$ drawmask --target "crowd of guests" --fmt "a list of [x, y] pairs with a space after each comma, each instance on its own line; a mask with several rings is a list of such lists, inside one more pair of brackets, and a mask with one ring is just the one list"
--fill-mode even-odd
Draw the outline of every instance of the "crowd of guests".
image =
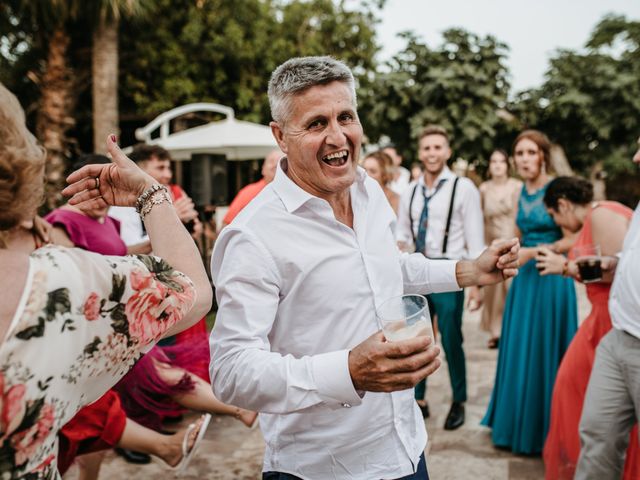
[[[421, 251], [431, 258], [457, 258], [440, 247], [440, 240], [456, 233], [455, 218], [460, 215], [459, 232], [472, 234], [456, 255], [473, 257], [472, 249], [479, 250], [480, 227], [464, 224], [465, 209], [480, 205], [471, 215], [484, 219], [484, 240], [486, 244], [518, 235], [521, 241], [519, 274], [515, 279], [483, 287], [481, 328], [490, 334], [488, 348], [499, 348], [498, 363], [490, 403], [482, 423], [491, 427], [493, 444], [519, 454], [543, 454], [547, 479], [574, 479], [580, 451], [579, 425], [597, 346], [612, 327], [608, 306], [613, 275], [606, 271], [603, 279], [585, 286], [592, 310], [578, 327], [577, 304], [574, 281], [582, 281], [576, 260], [581, 248], [597, 246], [605, 264], [621, 252], [633, 211], [618, 202], [593, 201], [593, 185], [578, 177], [553, 177], [550, 162], [550, 142], [543, 133], [533, 130], [524, 131], [515, 139], [511, 157], [505, 150], [497, 149], [490, 155], [486, 180], [479, 185], [480, 203], [475, 195], [466, 203], [455, 204], [457, 191], [439, 194], [442, 202], [436, 203], [439, 185], [455, 177], [445, 166], [451, 155], [446, 130], [430, 125], [423, 132], [418, 145], [418, 154], [425, 167], [420, 176], [400, 190], [401, 198], [390, 187], [395, 165], [382, 149], [364, 157], [362, 165], [381, 185], [398, 217], [397, 237], [400, 248]], [[465, 358], [454, 354], [448, 346], [452, 320], [458, 334], [462, 313], [437, 309], [437, 295], [429, 295], [432, 316], [441, 335], [452, 381], [453, 413], [456, 402], [463, 403], [466, 396], [456, 390], [456, 371]], [[617, 456], [625, 458], [623, 479], [640, 478], [637, 422], [632, 431], [613, 446]], [[425, 417], [429, 417], [424, 388], [418, 386], [415, 394]], [[420, 201], [429, 205], [428, 209], [419, 205], [411, 215], [417, 188], [424, 188]], [[426, 238], [433, 242], [430, 248], [420, 241], [422, 222], [426, 223]], [[451, 422], [451, 411], [443, 428], [458, 428], [464, 421]], [[618, 478], [614, 464], [607, 464], [611, 471], [604, 478]], [[443, 211], [452, 217], [451, 225], [443, 225]], [[451, 202], [453, 212], [447, 212], [446, 202]], [[437, 151], [428, 157], [423, 151]], [[407, 207], [398, 209], [399, 202]], [[467, 182], [469, 190], [476, 188]]]
[[[192, 199], [173, 181], [169, 153], [158, 146], [138, 145], [125, 157], [112, 135], [107, 141], [109, 156], [83, 155], [73, 166], [64, 193], [70, 200], [40, 221], [36, 214], [42, 196], [45, 154], [25, 126], [24, 113], [13, 95], [0, 84], [0, 284], [5, 300], [0, 308], [0, 425], [3, 478], [58, 478], [77, 460], [82, 480], [97, 479], [104, 452], [115, 447], [129, 462], [149, 463], [151, 454], [184, 473], [214, 414], [229, 415], [252, 428], [260, 411], [267, 447], [264, 478], [365, 478], [428, 478], [424, 428], [418, 431], [412, 409], [427, 418], [426, 377], [438, 368], [439, 349], [428, 339], [410, 339], [401, 348], [384, 341], [370, 312], [383, 297], [409, 291], [424, 294], [447, 361], [453, 399], [443, 428], [454, 431], [464, 425], [467, 381], [462, 325], [464, 309], [482, 309], [481, 328], [489, 334], [488, 348], [499, 349], [494, 385], [483, 424], [490, 427], [493, 444], [517, 454], [543, 454], [547, 479], [640, 477], [637, 418], [638, 405], [637, 322], [633, 320], [634, 272], [622, 259], [635, 253], [639, 226], [630, 209], [616, 202], [594, 202], [592, 184], [577, 177], [553, 177], [548, 137], [536, 130], [522, 131], [514, 141], [511, 154], [497, 148], [490, 156], [486, 181], [479, 186], [448, 168], [452, 153], [448, 131], [430, 124], [420, 133], [410, 171], [393, 145], [360, 156], [363, 170], [357, 168], [362, 132], [356, 117], [352, 75], [344, 65], [326, 57], [289, 60], [275, 71], [269, 86], [274, 132], [279, 148], [265, 156], [261, 180], [242, 189], [231, 205], [211, 260], [220, 310], [210, 347], [206, 321], [213, 295], [197, 244], [204, 229]], [[575, 282], [584, 280], [578, 265], [581, 249], [597, 247], [603, 275], [586, 287], [592, 310], [579, 326]], [[308, 129], [315, 135], [326, 127], [330, 145], [318, 166], [305, 151], [313, 141], [290, 133], [290, 128]], [[203, 414], [187, 428], [167, 430], [187, 410]], [[333, 317], [345, 334], [339, 337], [321, 321]], [[318, 112], [311, 127], [305, 127], [304, 108]], [[362, 448], [372, 458], [362, 462]], [[345, 338], [360, 340], [345, 346]], [[387, 362], [385, 372], [375, 362]]]

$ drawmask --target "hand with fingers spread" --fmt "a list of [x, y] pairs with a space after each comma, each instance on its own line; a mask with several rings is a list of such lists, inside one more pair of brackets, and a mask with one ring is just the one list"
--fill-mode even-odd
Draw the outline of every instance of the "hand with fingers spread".
[[386, 342], [382, 332], [377, 332], [351, 350], [349, 354], [349, 370], [355, 389], [361, 391], [391, 392], [412, 388], [420, 381], [435, 372], [441, 366], [438, 357], [440, 350], [429, 336], [418, 336], [410, 339], [394, 342]]
[[107, 149], [112, 159], [112, 164], [97, 164], [87, 165], [69, 175], [67, 181], [71, 184], [62, 191], [63, 195], [71, 197], [68, 204], [78, 206], [82, 205], [91, 208], [98, 208], [107, 206], [135, 206], [137, 199], [144, 191], [157, 182], [149, 175], [143, 171], [123, 153], [117, 144], [115, 136], [111, 135], [107, 141]]

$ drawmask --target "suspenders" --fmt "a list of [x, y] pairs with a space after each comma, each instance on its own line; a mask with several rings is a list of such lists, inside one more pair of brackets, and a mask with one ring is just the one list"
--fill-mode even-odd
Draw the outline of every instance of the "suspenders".
[[[454, 202], [459, 177], [456, 175], [454, 182], [451, 195], [445, 230], [443, 240], [442, 253], [443, 257], [446, 257], [447, 248], [451, 222], [452, 218]], [[418, 186], [417, 182], [413, 189], [410, 200], [409, 205], [409, 214], [410, 226], [414, 244], [415, 246], [416, 240], [416, 236], [414, 232], [413, 225], [412, 205]]]

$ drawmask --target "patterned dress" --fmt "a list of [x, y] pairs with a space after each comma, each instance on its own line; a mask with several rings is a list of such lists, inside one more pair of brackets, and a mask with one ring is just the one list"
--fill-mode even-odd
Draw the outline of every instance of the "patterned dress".
[[[549, 424], [551, 396], [559, 364], [577, 329], [577, 302], [573, 280], [559, 275], [540, 276], [535, 266], [535, 260], [531, 260], [522, 266], [508, 293], [505, 306], [495, 382], [488, 410], [482, 423], [492, 428], [492, 440], [495, 445], [511, 449], [515, 453], [538, 454], [542, 451]], [[533, 247], [543, 244], [550, 244], [562, 237], [561, 232], [547, 212], [543, 202], [546, 186], [531, 194], [523, 187], [518, 205], [517, 224], [522, 234], [522, 247]]]
[[58, 479], [57, 458], [57, 432], [82, 407], [98, 399], [122, 377], [144, 353], [148, 351], [163, 334], [180, 320], [193, 304], [195, 294], [191, 281], [158, 258], [149, 256], [109, 257], [73, 248], [47, 246], [31, 253], [28, 277], [22, 296], [6, 336], [0, 347], [0, 479], [29, 478]]

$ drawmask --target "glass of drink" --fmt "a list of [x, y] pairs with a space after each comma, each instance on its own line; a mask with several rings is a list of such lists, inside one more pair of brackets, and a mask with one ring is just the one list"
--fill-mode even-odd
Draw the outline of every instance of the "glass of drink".
[[381, 304], [376, 310], [376, 314], [380, 325], [387, 340], [393, 342], [407, 339], [422, 335], [430, 336], [433, 340], [433, 333], [427, 299], [420, 295], [401, 295], [403, 296], [392, 297]]
[[581, 245], [583, 246], [574, 247], [572, 251], [574, 257], [583, 283], [590, 283], [597, 282], [602, 280], [602, 273], [600, 249], [599, 245]]

